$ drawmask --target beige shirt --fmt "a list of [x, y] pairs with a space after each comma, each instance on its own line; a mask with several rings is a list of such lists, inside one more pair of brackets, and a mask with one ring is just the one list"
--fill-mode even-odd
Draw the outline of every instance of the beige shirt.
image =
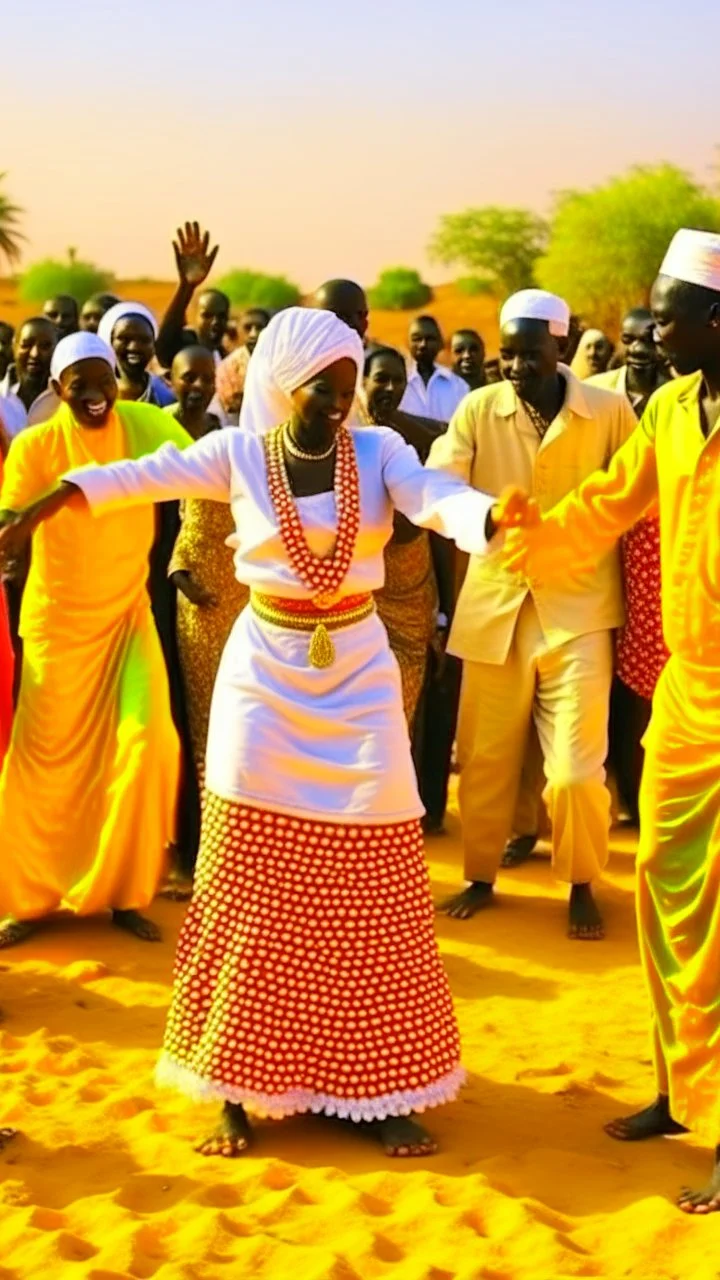
[[[597, 469], [605, 469], [616, 451], [638, 426], [626, 397], [581, 383], [565, 365], [558, 368], [567, 383], [566, 401], [542, 441], [509, 381], [495, 384], [468, 394], [452, 419], [448, 431], [433, 444], [427, 466], [454, 473], [480, 490], [498, 496], [507, 485], [519, 485], [532, 494], [546, 513]], [[503, 534], [494, 537], [484, 556], [472, 556], [459, 598], [448, 647], [449, 652], [463, 659], [498, 664], [506, 661], [521, 605], [530, 591], [549, 648], [555, 648], [580, 635], [621, 626], [624, 619], [619, 561], [615, 548], [590, 568], [570, 572], [558, 586], [509, 572], [500, 561]]]
[[626, 391], [627, 368], [623, 365], [618, 368], [599, 374], [592, 376], [585, 381], [585, 386], [594, 386], [613, 391], [620, 394], [625, 395]]

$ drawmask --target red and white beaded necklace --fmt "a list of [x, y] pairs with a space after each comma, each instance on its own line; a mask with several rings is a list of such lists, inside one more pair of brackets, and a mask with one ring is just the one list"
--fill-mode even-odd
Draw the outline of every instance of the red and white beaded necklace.
[[286, 423], [271, 430], [264, 439], [269, 491], [278, 522], [281, 537], [292, 568], [313, 596], [313, 601], [319, 609], [330, 609], [340, 597], [340, 587], [348, 572], [354, 553], [360, 521], [359, 479], [354, 444], [349, 430], [343, 426], [337, 431], [334, 488], [338, 524], [335, 548], [331, 557], [321, 558], [314, 554], [307, 543], [288, 475], [283, 444], [284, 437], [290, 426]]

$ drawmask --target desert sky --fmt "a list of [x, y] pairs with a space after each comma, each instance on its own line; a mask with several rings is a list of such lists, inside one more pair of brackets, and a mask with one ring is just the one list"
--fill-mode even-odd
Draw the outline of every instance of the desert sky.
[[427, 262], [426, 245], [440, 214], [475, 204], [518, 204], [547, 213], [554, 190], [594, 184], [634, 163], [677, 162], [705, 183], [719, 182], [717, 89], [720, 7], [715, 0], [582, 4], [559, 0], [454, 0], [449, 6], [424, 0], [303, 0], [215, 0], [211, 5], [189, 0], [22, 0], [2, 12], [3, 145], [0, 154], [8, 194], [25, 209], [26, 261], [63, 253], [68, 246], [122, 276], [171, 275], [170, 234], [180, 218], [197, 218], [209, 225], [222, 246], [221, 267], [245, 266], [286, 273], [307, 289], [331, 274], [348, 274], [370, 283], [383, 265], [414, 264], [436, 281], [448, 275]]

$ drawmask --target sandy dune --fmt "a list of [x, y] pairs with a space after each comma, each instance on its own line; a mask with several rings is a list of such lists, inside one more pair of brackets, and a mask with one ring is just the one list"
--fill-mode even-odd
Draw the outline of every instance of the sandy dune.
[[[460, 1101], [433, 1117], [443, 1153], [425, 1162], [392, 1162], [363, 1140], [327, 1121], [303, 1120], [259, 1127], [256, 1154], [235, 1164], [195, 1157], [189, 1144], [212, 1124], [214, 1114], [153, 1090], [151, 1075], [168, 999], [173, 946], [183, 908], [163, 902], [155, 908], [168, 940], [154, 949], [116, 935], [103, 921], [57, 922], [31, 945], [2, 959], [0, 1000], [3, 1010], [0, 1122], [23, 1130], [0, 1157], [0, 1280], [41, 1277], [84, 1280], [219, 1280], [238, 1277], [311, 1280], [553, 1280], [576, 1276], [631, 1277], [646, 1280], [715, 1280], [720, 1262], [720, 1218], [690, 1221], [669, 1199], [682, 1184], [703, 1182], [710, 1157], [687, 1138], [640, 1148], [616, 1145], [601, 1132], [602, 1120], [646, 1099], [651, 1089], [645, 1003], [633, 932], [631, 843], [619, 836], [604, 892], [609, 940], [586, 946], [564, 940], [564, 907], [544, 857], [501, 880], [502, 906], [469, 924], [439, 920], [439, 936], [459, 1009], [470, 1081]], [[459, 845], [455, 835], [428, 848], [436, 893], [456, 884]]]

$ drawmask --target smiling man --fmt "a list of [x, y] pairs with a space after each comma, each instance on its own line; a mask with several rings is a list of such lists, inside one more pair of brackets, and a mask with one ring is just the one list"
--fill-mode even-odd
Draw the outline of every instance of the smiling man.
[[617, 454], [607, 472], [594, 474], [534, 528], [512, 533], [503, 556], [508, 568], [560, 577], [571, 566], [597, 562], [654, 501], [658, 501], [663, 569], [662, 598], [663, 627], [670, 657], [655, 690], [640, 797], [640, 838], [637, 861], [637, 909], [641, 954], [652, 1003], [657, 1098], [647, 1109], [609, 1124], [606, 1130], [617, 1140], [634, 1141], [681, 1132], [683, 1125], [716, 1147], [712, 1179], [703, 1191], [681, 1193], [680, 1205], [686, 1212], [703, 1214], [720, 1210], [720, 911], [718, 907], [720, 853], [720, 235], [683, 229], [673, 238], [652, 291], [651, 304], [657, 337], [679, 377], [655, 393], [636, 432]]
[[[569, 935], [589, 941], [603, 937], [602, 921], [590, 887], [605, 867], [608, 851], [610, 800], [605, 784], [608, 706], [612, 672], [611, 632], [623, 619], [618, 557], [612, 552], [589, 571], [569, 574], [560, 586], [512, 574], [503, 567], [500, 549], [491, 545], [486, 555], [472, 557], [457, 605], [447, 651], [464, 662], [458, 730], [459, 795], [468, 888], [443, 905], [447, 914], [463, 920], [494, 901], [494, 882], [511, 828], [530, 722], [534, 718], [544, 759], [545, 801], [552, 823], [552, 848], [555, 873], [570, 884]], [[568, 332], [570, 313], [564, 300], [539, 290], [525, 290], [509, 299], [501, 311], [501, 364], [505, 381], [470, 393], [431, 451], [428, 466], [450, 471], [483, 490], [496, 493], [511, 485], [523, 486], [546, 512], [595, 469], [605, 466], [636, 425], [630, 405], [617, 394], [581, 384], [560, 360], [561, 345]]]
[[192, 440], [170, 416], [151, 406], [118, 401], [113, 352], [98, 336], [81, 332], [57, 344], [50, 373], [60, 407], [49, 421], [27, 429], [14, 441], [6, 462], [0, 504], [0, 525], [13, 525], [19, 553], [22, 536], [33, 535], [31, 566], [22, 606], [23, 672], [11, 743], [0, 782], [0, 823], [3, 857], [0, 909], [10, 916], [0, 928], [0, 947], [16, 944], [33, 933], [39, 920], [62, 908], [83, 916], [110, 909], [116, 925], [148, 941], [160, 935], [140, 913], [152, 900], [163, 869], [166, 847], [171, 839], [178, 774], [178, 743], [171, 717], [167, 678], [147, 592], [148, 558], [155, 534], [153, 507], [124, 510], [95, 519], [84, 505], [58, 512], [35, 532], [33, 506], [22, 522], [16, 514], [49, 493], [70, 467], [145, 455], [170, 439], [183, 448]]
[[36, 317], [25, 321], [16, 333], [13, 351], [16, 381], [11, 385], [6, 395], [0, 397], [0, 417], [11, 440], [28, 426], [46, 420], [58, 407], [58, 399], [54, 391], [48, 386], [51, 360], [58, 339], [56, 327], [45, 317]]

